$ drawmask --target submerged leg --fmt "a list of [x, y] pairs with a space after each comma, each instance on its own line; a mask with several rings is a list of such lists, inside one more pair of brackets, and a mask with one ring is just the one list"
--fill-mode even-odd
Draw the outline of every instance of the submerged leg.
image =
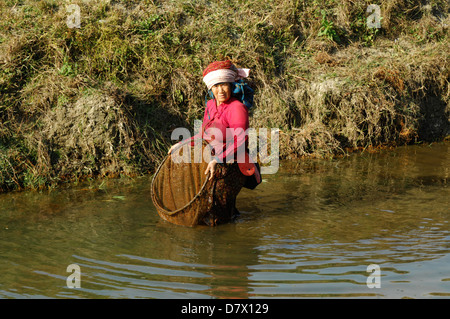
[[215, 188], [211, 200], [213, 201], [211, 209], [207, 212], [200, 223], [209, 226], [214, 226], [232, 221], [239, 215], [239, 212], [235, 206], [237, 196], [245, 182], [245, 176], [241, 173], [237, 164], [235, 163], [222, 165], [220, 166], [221, 171], [219, 176], [215, 182]]

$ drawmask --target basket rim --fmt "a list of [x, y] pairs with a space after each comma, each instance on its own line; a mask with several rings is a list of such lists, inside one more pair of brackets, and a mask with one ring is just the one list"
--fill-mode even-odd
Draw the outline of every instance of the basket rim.
[[151, 195], [153, 203], [159, 211], [167, 215], [173, 215], [179, 212], [180, 212], [188, 207], [198, 198], [205, 188], [207, 183], [208, 183], [210, 175], [209, 171], [203, 184], [200, 190], [199, 191], [187, 204], [180, 208], [173, 211], [169, 211], [161, 206], [158, 201], [155, 194], [154, 188], [155, 180], [158, 175], [159, 172], [163, 166], [167, 159], [171, 158], [171, 155], [169, 153], [163, 160], [158, 167], [152, 178], [151, 187]]

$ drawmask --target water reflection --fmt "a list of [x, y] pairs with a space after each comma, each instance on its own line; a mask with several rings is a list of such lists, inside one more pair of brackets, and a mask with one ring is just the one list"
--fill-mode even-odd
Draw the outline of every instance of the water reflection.
[[[254, 191], [244, 191], [239, 195], [237, 205], [242, 214], [237, 222], [215, 228], [202, 227], [188, 228], [169, 224], [158, 217], [149, 197], [149, 177], [133, 180], [111, 180], [43, 193], [27, 192], [0, 195], [0, 298], [212, 298], [323, 297], [404, 298], [445, 297], [450, 295], [450, 274], [447, 267], [450, 257], [449, 193], [448, 188], [450, 150], [448, 142], [429, 146], [401, 148], [379, 154], [367, 154], [331, 161], [284, 162], [277, 175], [265, 177], [265, 181]], [[66, 288], [67, 269], [68, 264], [79, 264], [82, 273], [80, 289]], [[374, 263], [381, 266], [381, 289], [369, 289], [366, 284], [368, 265]]]

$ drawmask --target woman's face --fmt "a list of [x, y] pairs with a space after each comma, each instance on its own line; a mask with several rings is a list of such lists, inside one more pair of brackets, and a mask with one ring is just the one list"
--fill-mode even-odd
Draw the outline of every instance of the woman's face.
[[217, 105], [219, 105], [228, 100], [231, 96], [231, 87], [230, 83], [226, 82], [224, 83], [219, 83], [214, 85], [211, 89], [216, 100]]

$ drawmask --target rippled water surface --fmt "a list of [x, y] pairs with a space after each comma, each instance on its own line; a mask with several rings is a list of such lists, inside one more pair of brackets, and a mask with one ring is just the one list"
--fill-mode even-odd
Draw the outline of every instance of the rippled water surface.
[[[374, 154], [367, 153], [330, 161], [311, 161], [283, 162], [278, 174], [265, 176], [264, 182], [254, 191], [243, 190], [238, 198], [237, 205], [242, 214], [236, 222], [214, 228], [199, 227], [189, 228], [169, 224], [159, 218], [149, 196], [150, 177], [133, 180], [111, 180], [47, 192], [20, 192], [0, 195], [0, 298], [269, 298], [330, 297], [353, 298], [431, 298], [450, 296], [450, 225], [449, 197], [450, 151], [449, 143], [437, 143], [430, 146], [409, 146]], [[67, 288], [67, 266], [77, 264], [81, 272], [80, 288]], [[379, 280], [369, 278], [369, 283], [379, 284], [379, 288], [369, 288], [366, 281], [371, 274], [366, 268], [372, 264], [378, 265], [380, 272]]]

